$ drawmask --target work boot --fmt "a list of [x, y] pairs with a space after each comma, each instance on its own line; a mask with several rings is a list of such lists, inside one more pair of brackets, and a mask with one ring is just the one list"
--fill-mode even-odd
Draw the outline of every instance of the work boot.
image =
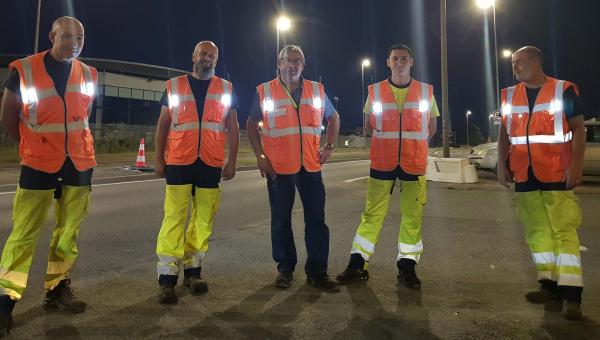
[[417, 276], [415, 271], [415, 267], [416, 263], [413, 259], [406, 259], [404, 258], [397, 262], [397, 266], [399, 270], [397, 277], [399, 283], [409, 288], [414, 289], [421, 289], [421, 282]]
[[570, 302], [566, 300], [564, 300], [562, 306], [562, 314], [565, 319], [573, 321], [582, 320], [581, 304], [576, 302]]
[[79, 313], [83, 312], [86, 308], [86, 303], [80, 300], [75, 296], [73, 288], [71, 286], [71, 279], [63, 279], [57, 286], [51, 290], [46, 292], [44, 303], [47, 306], [56, 308], [61, 311], [71, 313]]
[[319, 288], [324, 291], [330, 292], [334, 292], [339, 291], [339, 284], [325, 273], [314, 276], [307, 276], [307, 281], [311, 286]]
[[206, 282], [203, 281], [200, 276], [193, 276], [184, 279], [183, 284], [186, 288], [187, 287], [192, 295], [200, 295], [207, 292], [208, 290]]
[[0, 295], [0, 338], [9, 334], [12, 323], [12, 313], [15, 303], [8, 295]]
[[178, 298], [175, 292], [175, 286], [171, 284], [168, 284], [164, 283], [159, 285], [159, 303], [164, 304], [173, 304], [177, 303]]
[[535, 304], [543, 304], [552, 301], [556, 301], [561, 299], [561, 293], [558, 287], [556, 282], [551, 280], [540, 280], [540, 286], [539, 290], [526, 293], [525, 297], [528, 302]]
[[336, 279], [339, 283], [343, 285], [361, 281], [368, 281], [369, 277], [368, 271], [364, 269], [365, 265], [365, 261], [360, 254], [351, 254], [350, 260], [348, 265], [344, 271], [338, 275], [337, 275]]
[[293, 277], [292, 273], [286, 272], [280, 272], [275, 280], [275, 283], [276, 287], [283, 289], [287, 289], [291, 287], [292, 285]]

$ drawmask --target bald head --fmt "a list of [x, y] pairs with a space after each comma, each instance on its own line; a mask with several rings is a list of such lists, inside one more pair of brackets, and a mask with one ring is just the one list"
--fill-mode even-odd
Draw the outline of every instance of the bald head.
[[49, 39], [52, 44], [51, 55], [55, 60], [62, 62], [70, 62], [79, 56], [83, 48], [84, 42], [84, 28], [81, 22], [75, 18], [66, 16], [64, 16], [55, 20], [52, 25], [52, 29], [49, 34]]
[[196, 46], [194, 50], [192, 58], [193, 64], [193, 76], [194, 76], [200, 79], [208, 79], [212, 77], [215, 72], [215, 68], [217, 64], [219, 51], [215, 43], [211, 41], [200, 41]]
[[512, 66], [516, 79], [525, 83], [537, 85], [539, 83], [544, 81], [545, 77], [543, 71], [543, 54], [539, 48], [532, 46], [524, 46], [512, 54]]

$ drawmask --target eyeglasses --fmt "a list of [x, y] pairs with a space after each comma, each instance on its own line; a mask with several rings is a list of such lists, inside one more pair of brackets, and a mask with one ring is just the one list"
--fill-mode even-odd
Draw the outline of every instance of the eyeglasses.
[[303, 65], [304, 63], [302, 59], [297, 59], [281, 58], [280, 61], [285, 64], [288, 65]]

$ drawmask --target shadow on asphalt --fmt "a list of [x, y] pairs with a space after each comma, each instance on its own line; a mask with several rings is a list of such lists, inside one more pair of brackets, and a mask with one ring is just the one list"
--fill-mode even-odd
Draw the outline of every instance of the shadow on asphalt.
[[[585, 317], [585, 299], [582, 309], [583, 307], [584, 316], [582, 320], [578, 321], [569, 321], [564, 319], [561, 314], [561, 306], [560, 302], [552, 301], [545, 304], [544, 309], [544, 318], [539, 327], [544, 330], [553, 339], [567, 339], [571, 340], [588, 339], [600, 339], [600, 326], [593, 321]], [[531, 331], [532, 338], [540, 338], [540, 331]]]
[[[431, 332], [428, 322], [429, 318], [427, 311], [422, 304], [422, 292], [399, 287], [397, 294], [398, 299], [396, 311], [392, 312], [387, 311], [371, 288], [364, 282], [346, 286], [353, 305], [353, 317], [348, 323], [346, 328], [332, 336], [333, 339], [440, 339]], [[403, 319], [400, 313], [404, 310], [404, 314], [410, 314], [410, 320]]]
[[320, 291], [305, 283], [303, 286], [283, 301], [263, 311], [266, 304], [277, 294], [281, 294], [281, 290], [271, 285], [265, 286], [242, 300], [239, 304], [221, 312], [212, 313], [199, 323], [188, 330], [189, 334], [195, 337], [215, 337], [219, 338], [228, 337], [228, 334], [223, 333], [221, 329], [227, 329], [250, 338], [265, 339], [288, 339], [294, 337], [293, 328], [285, 326], [293, 323], [299, 316], [306, 306], [315, 303], [321, 295]]

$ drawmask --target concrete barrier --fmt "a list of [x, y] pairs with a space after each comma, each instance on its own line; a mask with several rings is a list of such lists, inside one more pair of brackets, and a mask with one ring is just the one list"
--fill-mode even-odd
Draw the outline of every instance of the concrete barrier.
[[428, 157], [428, 162], [426, 176], [427, 180], [440, 182], [463, 183], [474, 183], [478, 182], [478, 178], [476, 170], [474, 166], [470, 164], [468, 158], [448, 158]]

